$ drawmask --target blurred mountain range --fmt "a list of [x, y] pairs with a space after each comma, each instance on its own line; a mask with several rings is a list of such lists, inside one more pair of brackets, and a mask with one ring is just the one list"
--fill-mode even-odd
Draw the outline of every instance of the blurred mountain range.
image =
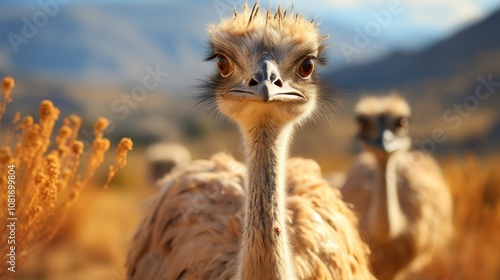
[[430, 137], [433, 128], [443, 129], [449, 137], [457, 139], [454, 145], [447, 145], [450, 150], [458, 147], [486, 151], [499, 148], [500, 132], [500, 66], [500, 38], [497, 34], [500, 26], [500, 11], [496, 11], [487, 18], [480, 22], [468, 27], [445, 39], [417, 52], [409, 53], [397, 52], [375, 62], [331, 71], [324, 76], [343, 89], [354, 92], [381, 92], [395, 89], [408, 98], [413, 109], [418, 132], [423, 141]]
[[383, 89], [389, 85], [393, 87], [398, 87], [430, 80], [448, 77], [459, 73], [479, 59], [483, 54], [500, 50], [500, 39], [498, 35], [500, 24], [500, 11], [497, 11], [484, 20], [466, 28], [448, 38], [417, 52], [396, 52], [384, 58], [372, 63], [337, 69], [326, 75], [337, 84], [350, 89], [361, 90], [366, 89], [370, 90]]
[[[49, 24], [39, 30], [40, 34], [20, 45], [17, 53], [12, 53], [12, 46], [8, 39], [0, 40], [0, 75], [13, 75], [18, 81], [10, 114], [19, 109], [26, 113], [36, 114], [39, 101], [49, 98], [62, 109], [63, 116], [73, 112], [83, 115], [89, 122], [99, 115], [107, 117], [115, 124], [117, 137], [124, 134], [143, 139], [182, 139], [187, 134], [199, 133], [199, 128], [186, 116], [187, 108], [179, 105], [187, 94], [195, 90], [194, 85], [211, 70], [213, 65], [204, 62], [206, 22], [216, 22], [227, 13], [222, 5], [218, 10], [211, 1], [195, 1], [198, 13], [194, 17], [192, 6], [180, 5], [177, 0], [154, 5], [124, 4], [112, 4], [100, 6], [60, 7], [61, 13], [50, 19]], [[351, 42], [353, 35], [352, 27], [329, 16], [322, 21], [322, 30], [333, 35], [330, 42], [334, 45], [329, 53], [333, 67], [322, 70], [321, 75], [349, 94], [344, 96], [345, 104], [337, 119], [336, 136], [345, 139], [338, 142], [349, 143], [352, 135], [352, 107], [361, 94], [385, 91], [395, 89], [410, 100], [414, 114], [413, 135], [422, 143], [428, 143], [434, 129], [442, 129], [448, 137], [446, 143], [435, 143], [437, 150], [445, 152], [459, 148], [487, 152], [498, 147], [500, 139], [500, 87], [491, 85], [482, 89], [491, 91], [489, 97], [484, 100], [474, 99], [476, 88], [487, 80], [500, 81], [500, 37], [497, 30], [500, 25], [500, 10], [448, 37], [433, 43], [430, 38], [407, 36], [408, 41], [424, 47], [412, 52], [400, 51], [386, 40], [373, 40], [360, 54], [376, 58], [370, 51], [383, 49], [387, 52], [384, 58], [362, 64], [348, 64], [339, 46], [339, 42]], [[145, 68], [156, 66], [170, 74], [166, 81], [148, 93], [146, 100], [128, 107], [127, 112], [114, 110], [113, 104], [122, 102], [149, 72]], [[35, 14], [40, 8], [20, 6], [0, 13], [0, 33], [4, 39], [10, 31], [21, 33], [23, 26], [22, 16]], [[471, 108], [462, 113], [456, 112], [456, 106]]]
[[[110, 84], [139, 82], [143, 77], [141, 71], [147, 66], [159, 65], [171, 74], [172, 79], [162, 87], [171, 90], [186, 91], [185, 85], [192, 84], [197, 78], [204, 77], [211, 67], [210, 63], [201, 63], [206, 52], [206, 23], [217, 23], [222, 18], [231, 17], [234, 5], [241, 7], [246, 0], [221, 0], [207, 1], [199, 0], [181, 1], [177, 0], [159, 1], [95, 1], [71, 0], [64, 4], [44, 6], [39, 3], [59, 3], [52, 1], [25, 1], [5, 0], [0, 3], [0, 72], [33, 76], [63, 79], [77, 83]], [[389, 15], [389, 19], [371, 41], [370, 45], [348, 59], [344, 56], [340, 46], [344, 43], [352, 44], [358, 29], [366, 30], [367, 25], [376, 21], [376, 13], [386, 9], [386, 3], [373, 8], [367, 3], [356, 9], [335, 8], [335, 4], [317, 2], [295, 2], [295, 9], [309, 18], [319, 17], [321, 32], [330, 35], [329, 68], [325, 70], [339, 69], [348, 65], [371, 60], [399, 49], [422, 49], [455, 29], [438, 26], [431, 28], [413, 22], [414, 15], [410, 3], [401, 13]], [[268, 1], [271, 7], [278, 5], [273, 1]], [[12, 36], [22, 37], [16, 41]], [[483, 18], [479, 16], [472, 21]]]

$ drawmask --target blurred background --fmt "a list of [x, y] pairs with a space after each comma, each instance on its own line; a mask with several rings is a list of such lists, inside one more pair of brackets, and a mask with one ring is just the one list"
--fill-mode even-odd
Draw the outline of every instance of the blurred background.
[[[157, 141], [180, 142], [188, 148], [194, 159], [205, 158], [221, 150], [241, 159], [241, 144], [234, 125], [198, 117], [190, 113], [189, 97], [196, 93], [200, 81], [214, 69], [213, 63], [203, 61], [206, 51], [206, 26], [231, 15], [234, 7], [242, 8], [244, 2], [236, 0], [184, 1], [53, 0], [25, 1], [3, 0], [0, 5], [0, 76], [13, 76], [17, 81], [5, 119], [7, 123], [18, 110], [24, 115], [37, 115], [41, 100], [49, 99], [60, 109], [62, 117], [75, 113], [83, 118], [81, 137], [84, 142], [92, 142], [92, 124], [98, 116], [106, 117], [111, 124], [106, 133], [114, 142], [126, 135], [134, 140], [134, 150], [129, 159], [129, 165], [118, 175], [109, 189], [96, 195], [101, 180], [84, 195], [82, 205], [76, 208], [53, 241], [41, 251], [27, 259], [19, 279], [122, 279], [126, 246], [141, 215], [144, 200], [155, 192], [148, 179], [144, 147]], [[321, 76], [338, 87], [341, 101], [334, 124], [307, 127], [296, 137], [291, 155], [317, 159], [326, 177], [347, 170], [357, 150], [353, 137], [356, 127], [353, 116], [353, 104], [364, 94], [377, 94], [395, 90], [409, 100], [413, 110], [412, 133], [416, 147], [432, 154], [441, 162], [454, 196], [457, 216], [456, 227], [459, 233], [452, 248], [423, 273], [425, 279], [500, 279], [500, 255], [494, 249], [500, 247], [500, 181], [494, 171], [500, 167], [500, 42], [500, 2], [493, 0], [396, 1], [388, 0], [295, 1], [295, 9], [309, 18], [317, 17], [322, 33], [329, 34], [328, 65], [319, 71]], [[261, 6], [275, 8], [279, 1], [261, 1]], [[438, 132], [445, 135], [446, 141], [435, 140]], [[288, 8], [293, 1], [283, 1], [279, 4]], [[480, 270], [484, 277], [473, 278]]]

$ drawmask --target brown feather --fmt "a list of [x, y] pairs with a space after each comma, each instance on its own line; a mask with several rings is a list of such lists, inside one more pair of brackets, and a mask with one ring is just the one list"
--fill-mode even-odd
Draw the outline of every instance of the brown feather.
[[[199, 160], [186, 167], [180, 168], [166, 178], [161, 192], [152, 199], [149, 210], [138, 229], [131, 243], [127, 262], [128, 272], [132, 279], [178, 279], [182, 274], [182, 279], [232, 279], [235, 275], [240, 244], [242, 226], [245, 170], [244, 165], [225, 154], [217, 154], [210, 160]], [[322, 179], [319, 166], [313, 160], [297, 159], [289, 159], [287, 167], [287, 183], [289, 190], [286, 200], [287, 210], [287, 229], [293, 250], [293, 260], [297, 279], [372, 279], [368, 267], [367, 255], [368, 247], [362, 243], [356, 228], [356, 218], [352, 211], [341, 201], [339, 192], [333, 189]]]

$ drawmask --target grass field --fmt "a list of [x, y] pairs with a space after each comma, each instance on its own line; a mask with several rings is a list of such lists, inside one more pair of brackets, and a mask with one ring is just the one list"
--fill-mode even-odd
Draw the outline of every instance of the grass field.
[[[155, 191], [146, 183], [145, 164], [141, 151], [135, 151], [128, 156], [130, 164], [117, 177], [114, 185], [104, 192], [98, 192], [98, 188], [92, 187], [80, 198], [79, 205], [73, 209], [67, 221], [58, 234], [45, 249], [30, 257], [24, 265], [24, 275], [29, 279], [125, 279], [123, 266], [128, 241], [141, 215], [143, 201]], [[441, 160], [445, 176], [449, 183], [454, 202], [454, 217], [455, 235], [449, 245], [421, 272], [409, 279], [474, 279], [494, 280], [500, 278], [500, 192], [500, 176], [494, 171], [500, 168], [499, 158], [479, 159], [471, 153], [465, 156], [449, 156]], [[126, 189], [120, 182], [128, 182]]]
[[[25, 218], [18, 229], [18, 251], [15, 275], [2, 270], [0, 279], [46, 279], [51, 280], [82, 279], [126, 279], [123, 266], [129, 241], [141, 217], [144, 203], [157, 190], [148, 183], [144, 151], [139, 148], [128, 154], [128, 166], [124, 166], [126, 151], [131, 150], [131, 142], [119, 142], [116, 155], [105, 156], [104, 152], [113, 147], [103, 134], [106, 124], [106, 120], [98, 119], [94, 126], [95, 138], [92, 151], [86, 159], [80, 157], [83, 152], [83, 144], [76, 139], [80, 123], [77, 117], [68, 117], [59, 130], [53, 130], [59, 111], [49, 102], [44, 102], [40, 108], [40, 121], [25, 117], [17, 119], [13, 126], [2, 126], [0, 156], [1, 184], [6, 184], [7, 165], [14, 163], [25, 168], [19, 175], [18, 194], [20, 215]], [[464, 155], [452, 154], [439, 158], [445, 177], [448, 181], [454, 204], [454, 220], [455, 234], [450, 243], [421, 271], [408, 279], [451, 279], [490, 280], [500, 279], [500, 173], [500, 155], [480, 158], [470, 152]], [[292, 154], [296, 156], [307, 156], [316, 159], [322, 167], [325, 175], [335, 172], [344, 172], [349, 166], [354, 152], [349, 148], [338, 154], [334, 146], [347, 147], [351, 140], [333, 141], [338, 135], [335, 129], [314, 129], [306, 133], [299, 133]], [[206, 158], [212, 153], [220, 150], [229, 152], [238, 157], [240, 143], [234, 129], [208, 133], [207, 139], [185, 141], [195, 158]], [[0, 105], [0, 117], [4, 114], [10, 92]], [[0, 207], [6, 208], [7, 197], [5, 192], [0, 195]], [[350, 139], [353, 130], [344, 129], [344, 139]], [[109, 182], [110, 169], [114, 179], [107, 189], [103, 187]], [[2, 248], [6, 250], [6, 235], [2, 235]], [[20, 138], [9, 136], [17, 128]], [[5, 253], [1, 258], [5, 269]], [[100, 165], [113, 167], [97, 169]]]

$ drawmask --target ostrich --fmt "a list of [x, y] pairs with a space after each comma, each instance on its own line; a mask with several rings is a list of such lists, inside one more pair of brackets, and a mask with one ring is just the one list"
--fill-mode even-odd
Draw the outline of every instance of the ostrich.
[[406, 101], [397, 95], [393, 94], [383, 97], [365, 97], [357, 103], [356, 111], [359, 128], [358, 138], [364, 151], [358, 156], [341, 190], [344, 200], [353, 204], [360, 220], [360, 232], [365, 237], [372, 252], [371, 263], [374, 274], [378, 279], [399, 279], [407, 273], [418, 269], [428, 261], [438, 249], [447, 242], [451, 234], [452, 203], [449, 191], [437, 163], [430, 155], [417, 151], [410, 150], [411, 140], [408, 134], [409, 130], [410, 108]]
[[164, 187], [151, 203], [151, 209], [140, 225], [131, 243], [127, 263], [128, 275], [133, 279], [249, 279], [268, 280], [301, 279], [373, 279], [368, 267], [368, 247], [362, 242], [357, 230], [357, 218], [341, 199], [339, 192], [329, 187], [321, 177], [320, 168], [314, 161], [296, 158], [287, 161], [287, 151], [294, 128], [308, 119], [326, 97], [320, 89], [314, 68], [323, 62], [324, 40], [313, 22], [305, 20], [302, 16], [277, 9], [277, 13], [261, 12], [257, 4], [250, 10], [245, 6], [242, 12], [235, 12], [233, 18], [224, 20], [217, 26], [209, 26], [211, 59], [217, 59], [217, 72], [209, 78], [206, 91], [201, 98], [202, 105], [218, 111], [238, 124], [246, 149], [246, 166], [223, 154], [217, 154], [209, 160], [196, 160], [186, 167], [177, 169], [164, 180]]
[[148, 164], [149, 175], [149, 179], [155, 186], [157, 181], [164, 177], [167, 174], [171, 172], [174, 167], [183, 166], [188, 165], [191, 161], [191, 154], [189, 150], [184, 146], [180, 144], [176, 143], [170, 143], [158, 143], [151, 145], [146, 149], [145, 153]]

